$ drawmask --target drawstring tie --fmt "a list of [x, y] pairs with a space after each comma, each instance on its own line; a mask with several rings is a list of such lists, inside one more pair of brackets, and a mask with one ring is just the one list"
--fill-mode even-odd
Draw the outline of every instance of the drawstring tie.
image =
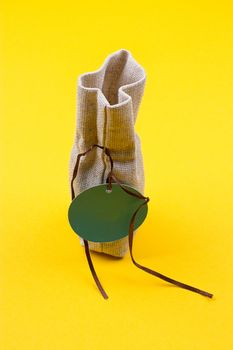
[[[131, 259], [134, 265], [140, 269], [146, 272], [167, 282], [177, 286], [191, 291], [202, 295], [209, 298], [213, 298], [213, 294], [210, 293], [197, 288], [175, 280], [164, 275], [140, 264], [135, 261], [132, 250], [133, 246], [134, 228], [135, 221], [137, 214], [141, 208], [149, 202], [149, 198], [144, 196], [139, 193], [135, 193], [124, 187], [116, 177], [113, 172], [113, 160], [110, 153], [109, 149], [103, 146], [98, 145], [94, 144], [86, 151], [82, 153], [78, 154], [73, 172], [71, 183], [71, 193], [72, 201], [75, 197], [75, 193], [73, 184], [78, 172], [79, 165], [81, 157], [85, 156], [95, 148], [99, 148], [103, 150], [108, 157], [110, 164], [111, 168], [106, 181], [108, 191], [111, 192], [112, 188], [112, 183], [113, 181], [120, 186], [123, 191], [130, 195], [138, 198], [143, 200], [142, 204], [140, 204], [133, 214], [130, 220], [129, 228], [128, 233], [128, 238], [129, 248]], [[99, 280], [97, 275], [91, 258], [89, 246], [87, 239], [83, 239], [85, 248], [85, 252], [91, 273], [100, 292], [105, 299], [108, 299], [108, 295], [106, 293]]]

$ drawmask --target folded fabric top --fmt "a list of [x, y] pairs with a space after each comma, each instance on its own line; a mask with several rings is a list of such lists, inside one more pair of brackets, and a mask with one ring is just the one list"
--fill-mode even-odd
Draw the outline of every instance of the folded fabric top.
[[144, 68], [134, 59], [129, 50], [121, 49], [107, 56], [103, 64], [98, 70], [81, 74], [78, 79], [78, 88], [84, 93], [97, 92], [105, 104], [110, 108], [116, 108], [128, 103], [132, 100], [135, 116], [137, 113], [138, 109], [143, 92], [146, 76]]

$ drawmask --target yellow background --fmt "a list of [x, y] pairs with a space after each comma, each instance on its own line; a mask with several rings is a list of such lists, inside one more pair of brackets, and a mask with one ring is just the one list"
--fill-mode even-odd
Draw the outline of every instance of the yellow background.
[[[57, 350], [122, 349], [233, 350], [232, 317], [233, 179], [233, 122], [232, 118], [233, 44], [232, 6], [230, 1], [181, 1], [93, 1], [44, 1], [5, 1], [1, 3], [1, 205], [1, 252], [0, 350]], [[92, 253], [97, 272], [110, 298], [107, 302], [100, 296], [90, 273], [83, 248], [68, 224], [67, 211], [70, 201], [68, 179], [68, 165], [76, 121], [76, 83], [79, 74], [99, 69], [107, 55], [121, 48], [128, 49], [146, 70], [147, 82], [136, 126], [141, 138], [146, 176], [146, 195], [150, 196], [149, 213], [146, 221], [137, 233], [134, 245], [134, 253], [137, 261], [172, 277], [215, 294], [214, 300], [172, 286], [141, 271], [132, 264], [129, 255], [120, 260]]]

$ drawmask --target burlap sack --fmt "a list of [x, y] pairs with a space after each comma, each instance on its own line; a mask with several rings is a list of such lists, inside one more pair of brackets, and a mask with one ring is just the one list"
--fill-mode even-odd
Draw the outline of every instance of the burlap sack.
[[[78, 154], [84, 152], [94, 144], [98, 144], [109, 148], [112, 157], [114, 162], [114, 173], [121, 183], [130, 185], [143, 194], [144, 194], [144, 171], [140, 140], [134, 128], [141, 100], [143, 95], [146, 78], [145, 71], [136, 61], [128, 50], [121, 49], [107, 56], [102, 66], [98, 70], [80, 75], [78, 79], [77, 108], [77, 115], [75, 139], [71, 154], [69, 166], [69, 181], [71, 181], [73, 171]], [[81, 192], [91, 187], [105, 182], [110, 169], [107, 158], [102, 150], [95, 149], [80, 160], [78, 173], [74, 183], [75, 197]], [[128, 236], [124, 238], [113, 242], [103, 243], [89, 242], [89, 249], [119, 257], [123, 257], [128, 250]], [[83, 244], [81, 237], [80, 239], [81, 244]]]

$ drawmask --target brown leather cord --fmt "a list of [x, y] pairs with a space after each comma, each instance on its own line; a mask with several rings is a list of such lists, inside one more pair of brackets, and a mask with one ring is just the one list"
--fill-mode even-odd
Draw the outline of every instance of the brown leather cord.
[[144, 266], [136, 262], [133, 256], [132, 250], [133, 246], [133, 240], [134, 224], [136, 216], [138, 212], [148, 201], [146, 200], [145, 202], [140, 205], [134, 213], [132, 217], [130, 222], [129, 233], [129, 247], [131, 258], [133, 262], [136, 266], [144, 271], [170, 283], [182, 288], [195, 292], [207, 297], [212, 298], [213, 294], [207, 292], [183, 283], [170, 278], [162, 274]]
[[98, 278], [96, 273], [91, 259], [90, 252], [89, 248], [88, 241], [84, 239], [85, 251], [89, 266], [92, 273], [92, 275], [96, 283], [96, 284], [102, 295], [105, 299], [108, 299], [108, 295], [107, 295]]
[[110, 173], [112, 173], [113, 169], [113, 161], [109, 151], [106, 147], [95, 144], [94, 144], [86, 151], [82, 153], [78, 154], [76, 161], [75, 168], [74, 166], [73, 174], [71, 182], [71, 193], [72, 201], [75, 197], [75, 196], [73, 184], [75, 178], [76, 178], [78, 171], [80, 160], [80, 158], [86, 155], [91, 151], [96, 148], [98, 148], [103, 149], [106, 154], [109, 158], [111, 166], [111, 170]]
[[[84, 156], [94, 149], [97, 148], [103, 149], [105, 153], [109, 158], [111, 166], [111, 170], [110, 173], [112, 173], [113, 169], [113, 161], [110, 154], [109, 150], [105, 147], [95, 144], [94, 144], [86, 151], [82, 153], [78, 154], [73, 172], [73, 174], [71, 182], [71, 189], [72, 201], [75, 197], [75, 195], [73, 183], [75, 178], [76, 178], [78, 171], [80, 160], [81, 157]], [[106, 293], [99, 280], [93, 265], [90, 253], [89, 245], [87, 240], [83, 239], [85, 248], [85, 251], [90, 270], [98, 288], [102, 295], [104, 299], [108, 299], [108, 295]]]
[[[135, 197], [140, 199], [144, 199], [147, 200], [148, 203], [149, 199], [148, 197], [144, 197], [142, 194], [138, 193], [136, 193], [132, 191], [125, 187], [124, 186], [124, 185], [120, 183], [120, 182], [115, 176], [113, 173], [110, 173], [108, 177], [109, 177], [115, 181], [115, 183], [117, 183], [126, 193], [131, 195]], [[107, 178], [107, 182], [108, 180], [111, 185], [112, 181]]]
[[144, 199], [144, 202], [137, 208], [132, 217], [130, 221], [129, 232], [128, 239], [129, 237], [129, 247], [131, 258], [136, 267], [137, 267], [148, 273], [175, 285], [182, 288], [195, 292], [207, 297], [212, 298], [213, 294], [207, 292], [183, 283], [170, 278], [160, 273], [146, 267], [136, 262], [133, 256], [132, 250], [133, 246], [133, 242], [134, 234], [133, 236], [134, 229], [134, 225], [136, 216], [140, 209], [149, 202], [149, 198], [144, 196], [139, 193], [135, 193], [130, 191], [130, 190], [125, 188], [117, 179], [113, 174], [108, 175], [111, 176], [115, 181], [123, 190], [129, 194], [134, 196], [140, 199]]
[[[79, 163], [81, 156], [84, 156], [96, 147], [102, 148], [108, 157], [109, 157], [111, 165], [111, 170], [107, 178], [108, 188], [111, 192], [112, 188], [112, 182], [113, 180], [128, 194], [143, 200], [143, 202], [135, 211], [131, 218], [129, 228], [128, 237], [129, 243], [129, 247], [131, 259], [135, 266], [142, 270], [163, 280], [169, 283], [173, 284], [177, 286], [197, 293], [212, 299], [213, 294], [207, 292], [175, 280], [168, 277], [162, 274], [144, 266], [136, 262], [133, 256], [132, 249], [133, 249], [134, 225], [137, 214], [141, 208], [149, 202], [149, 198], [142, 195], [138, 193], [131, 191], [122, 184], [120, 182], [113, 173], [113, 161], [111, 157], [110, 152], [107, 148], [98, 145], [94, 145], [85, 152], [78, 155], [71, 182], [72, 200], [75, 196], [73, 186], [73, 182], [77, 174], [78, 170]], [[98, 288], [105, 299], [109, 298], [108, 297], [101, 284], [98, 278], [96, 273], [91, 259], [88, 241], [84, 240], [85, 247], [85, 251], [91, 272]]]

